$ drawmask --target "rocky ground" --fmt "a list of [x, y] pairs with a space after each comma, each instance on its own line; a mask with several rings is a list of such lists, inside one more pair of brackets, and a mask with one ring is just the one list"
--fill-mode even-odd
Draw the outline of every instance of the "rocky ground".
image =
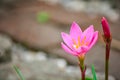
[[[2, 72], [0, 76], [5, 76], [7, 75], [9, 77], [3, 77], [7, 79], [2, 78], [1, 80], [16, 80], [16, 77], [13, 76], [15, 75], [11, 65], [14, 64], [18, 65], [24, 74], [27, 79], [36, 80], [42, 79], [45, 80], [50, 79], [52, 80], [58, 78], [61, 80], [67, 79], [71, 79], [71, 80], [75, 79], [77, 80], [79, 77], [80, 72], [78, 71], [78, 67], [76, 67], [77, 63], [77, 58], [67, 54], [62, 50], [60, 46], [61, 38], [60, 33], [63, 32], [68, 32], [72, 21], [75, 21], [81, 25], [83, 30], [84, 29], [90, 25], [94, 23], [95, 29], [100, 31], [101, 34], [101, 27], [100, 20], [102, 16], [103, 15], [97, 15], [96, 13], [93, 17], [93, 14], [92, 16], [87, 13], [81, 12], [71, 12], [67, 11], [58, 5], [54, 5], [52, 6], [47, 4], [43, 2], [35, 2], [31, 0], [31, 2], [27, 3], [20, 3], [16, 5], [14, 5], [15, 7], [10, 10], [9, 9], [9, 8], [2, 9], [0, 12], [1, 16], [0, 23], [0, 31], [10, 36], [13, 40], [12, 40], [6, 36], [3, 35], [0, 41], [0, 45], [7, 47], [5, 48], [0, 48], [1, 56], [4, 57], [3, 53], [5, 53], [5, 55], [12, 54], [12, 57], [10, 58], [10, 55], [8, 56], [9, 58], [5, 59], [0, 59], [3, 60], [10, 61], [12, 58], [12, 63], [3, 64], [2, 63], [0, 68]], [[115, 79], [120, 80], [120, 69], [119, 71], [120, 64], [116, 62], [120, 61], [120, 52], [119, 54], [120, 46], [119, 48], [120, 41], [119, 43], [120, 36], [118, 36], [119, 30], [119, 20], [113, 22], [109, 20], [111, 26], [111, 30], [113, 35], [114, 40], [112, 44], [112, 47], [110, 61], [110, 75], [114, 75]], [[93, 63], [98, 73], [98, 75], [101, 74], [103, 75], [104, 69], [104, 45], [100, 36], [98, 43], [92, 49], [87, 55], [86, 58], [86, 62], [85, 62], [88, 67], [88, 69]], [[48, 22], [44, 23], [39, 23], [36, 18], [37, 18], [37, 14], [40, 12], [48, 12], [50, 17]], [[88, 70], [88, 76], [90, 73], [89, 74], [90, 69], [89, 68]], [[110, 80], [114, 80], [113, 76]], [[20, 42], [21, 44], [17, 43], [13, 43], [16, 42]], [[71, 75], [71, 74], [76, 74], [72, 76]], [[52, 69], [50, 68], [54, 69], [56, 70], [50, 70]], [[2, 41], [6, 41], [5, 43]], [[27, 48], [25, 47], [23, 46], [27, 46]], [[3, 39], [5, 38], [6, 40]], [[48, 77], [45, 76], [47, 75]], [[41, 77], [44, 76], [46, 77]]]
[[[51, 56], [47, 55], [49, 54], [41, 51], [37, 51], [31, 50], [23, 46], [19, 43], [15, 43], [8, 37], [6, 35], [0, 34], [0, 48], [4, 53], [2, 54], [1, 55], [0, 59], [5, 55], [12, 54], [11, 59], [9, 58], [6, 59], [6, 64], [5, 62], [0, 64], [0, 80], [18, 80], [17, 74], [16, 74], [14, 69], [13, 68], [14, 65], [18, 66], [22, 72], [26, 79], [27, 80], [56, 80], [57, 77], [57, 80], [68, 80], [66, 79], [73, 80], [79, 80], [80, 76], [81, 78], [79, 67], [74, 65], [69, 65], [65, 59]], [[99, 80], [104, 80], [104, 73], [102, 72], [97, 72], [97, 76]], [[88, 77], [92, 77], [91, 69], [88, 67], [86, 71], [87, 78]], [[109, 76], [109, 80], [114, 80], [116, 79], [112, 76]], [[5, 51], [6, 51], [8, 50], [11, 52], [5, 54]], [[1, 45], [4, 44], [6, 45]]]

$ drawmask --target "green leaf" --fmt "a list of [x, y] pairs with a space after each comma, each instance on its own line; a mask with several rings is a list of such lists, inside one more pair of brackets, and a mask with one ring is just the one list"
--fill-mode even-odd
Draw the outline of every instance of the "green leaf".
[[86, 77], [85, 80], [92, 80], [94, 79], [90, 77]]
[[49, 19], [49, 14], [46, 12], [39, 12], [37, 15], [37, 21], [41, 23], [47, 22]]
[[[85, 80], [93, 80], [93, 78], [89, 77], [85, 77]], [[81, 78], [80, 80], [82, 80]]]
[[21, 80], [25, 80], [25, 79], [22, 74], [18, 67], [14, 65], [15, 66], [13, 66], [20, 79]]
[[97, 80], [95, 69], [93, 64], [92, 67], [90, 68], [92, 68], [93, 80]]

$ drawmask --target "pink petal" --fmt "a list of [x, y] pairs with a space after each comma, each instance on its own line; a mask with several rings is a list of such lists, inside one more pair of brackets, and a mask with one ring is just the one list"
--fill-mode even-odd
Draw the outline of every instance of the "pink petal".
[[81, 52], [82, 54], [82, 50], [80, 46], [76, 51], [78, 54], [78, 56]]
[[86, 40], [84, 41], [90, 41], [92, 38], [94, 31], [94, 26], [92, 25], [90, 26], [84, 31], [82, 35], [81, 40], [85, 38], [83, 37], [86, 37]]
[[88, 49], [88, 47], [86, 46], [82, 46], [76, 51], [80, 54], [83, 53], [87, 53]]
[[66, 51], [64, 52], [66, 52], [75, 56], [76, 54], [69, 48], [63, 43], [61, 43], [62, 48]]
[[78, 40], [78, 36], [81, 36], [82, 32], [81, 28], [79, 26], [76, 22], [73, 22], [70, 30], [70, 36], [76, 40]]
[[73, 44], [71, 37], [67, 34], [63, 32], [61, 33], [63, 40], [68, 47], [72, 48], [72, 42]]
[[93, 37], [89, 45], [89, 49], [91, 49], [91, 48], [96, 42], [98, 38], [98, 31], [96, 31], [95, 33], [94, 31]]

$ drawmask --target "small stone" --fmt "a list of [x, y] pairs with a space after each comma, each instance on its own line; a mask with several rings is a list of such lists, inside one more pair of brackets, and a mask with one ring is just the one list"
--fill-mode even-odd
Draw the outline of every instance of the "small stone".
[[27, 62], [33, 62], [35, 58], [34, 59], [34, 54], [28, 51], [27, 51], [23, 53], [22, 60], [26, 61]]
[[57, 55], [59, 57], [64, 58], [67, 62], [71, 64], [75, 64], [75, 66], [78, 62], [76, 57], [68, 54], [61, 48], [55, 48], [53, 49], [49, 49], [48, 52], [54, 55]]
[[35, 54], [35, 60], [38, 61], [43, 61], [47, 60], [47, 57], [45, 53], [43, 52], [38, 52], [36, 53]]
[[[80, 75], [81, 73], [79, 67], [72, 66], [68, 66], [66, 69], [66, 73], [72, 76], [78, 76], [82, 77]], [[75, 75], [73, 75], [73, 74], [74, 74]]]
[[[119, 16], [119, 12], [118, 14], [117, 12], [113, 10], [109, 10], [109, 13], [106, 13], [106, 16], [113, 22], [117, 22], [115, 21], [119, 20], [120, 14]], [[110, 17], [113, 16], [115, 17]]]
[[[110, 2], [104, 1], [93, 1], [95, 0], [87, 2], [86, 1], [74, 0], [62, 0], [61, 3], [61, 5], [67, 9], [68, 11], [75, 12], [81, 12], [79, 11], [83, 12], [87, 12], [90, 16], [92, 14], [96, 15], [94, 14], [99, 14], [103, 15], [107, 17], [112, 21], [114, 22], [118, 20], [119, 18], [119, 13], [117, 12], [113, 9], [112, 9], [110, 4], [108, 3]], [[110, 17], [113, 16], [115, 17]]]
[[6, 50], [11, 48], [12, 44], [12, 40], [7, 36], [2, 34], [0, 34], [0, 49]]
[[83, 11], [86, 7], [86, 3], [84, 1], [80, 1], [76, 0], [77, 1], [73, 0], [71, 1], [62, 1], [62, 4], [67, 10], [79, 12], [79, 11]]
[[7, 62], [11, 61], [11, 54], [10, 49], [12, 46], [12, 40], [7, 36], [3, 34], [0, 34], [0, 62], [2, 63], [3, 62]]
[[39, 1], [43, 1], [49, 4], [50, 4], [54, 5], [59, 3], [61, 1], [59, 0], [37, 0]]
[[61, 70], [65, 70], [65, 69], [67, 65], [67, 64], [66, 60], [62, 59], [58, 59], [56, 60], [58, 68]]
[[[99, 73], [101, 72], [97, 73], [96, 74], [98, 79], [100, 80], [104, 80], [105, 78], [105, 77], [104, 73]], [[114, 80], [116, 79], [112, 76], [110, 74], [108, 78], [110, 79], [108, 80]]]
[[109, 80], [116, 80], [113, 76], [109, 76]]
[[20, 53], [21, 54], [23, 52], [28, 50], [22, 45], [17, 43], [14, 43], [12, 47], [11, 46], [11, 51], [14, 53]]
[[[26, 55], [27, 50], [28, 51], [25, 47], [20, 44], [16, 43], [15, 42], [11, 48], [12, 57], [12, 61], [15, 62], [24, 61], [26, 59], [24, 59]], [[24, 55], [25, 55], [25, 56], [24, 57]]]
[[17, 80], [17, 76], [16, 78], [15, 75], [11, 74], [9, 74], [7, 79], [12, 80]]

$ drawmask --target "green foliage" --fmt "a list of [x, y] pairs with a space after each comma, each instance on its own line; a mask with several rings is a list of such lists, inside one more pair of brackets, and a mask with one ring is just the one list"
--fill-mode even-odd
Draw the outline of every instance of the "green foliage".
[[[85, 80], [93, 80], [93, 78], [89, 77], [85, 77]], [[82, 80], [81, 78], [80, 80]]]
[[20, 79], [21, 80], [25, 80], [25, 79], [22, 74], [18, 67], [14, 65], [15, 66], [13, 66], [16, 72]]
[[49, 14], [46, 12], [39, 12], [37, 15], [37, 21], [41, 23], [47, 22], [49, 19]]
[[90, 77], [86, 77], [85, 80], [92, 80], [94, 79]]
[[93, 80], [97, 80], [95, 69], [93, 64], [91, 68], [92, 70]]

